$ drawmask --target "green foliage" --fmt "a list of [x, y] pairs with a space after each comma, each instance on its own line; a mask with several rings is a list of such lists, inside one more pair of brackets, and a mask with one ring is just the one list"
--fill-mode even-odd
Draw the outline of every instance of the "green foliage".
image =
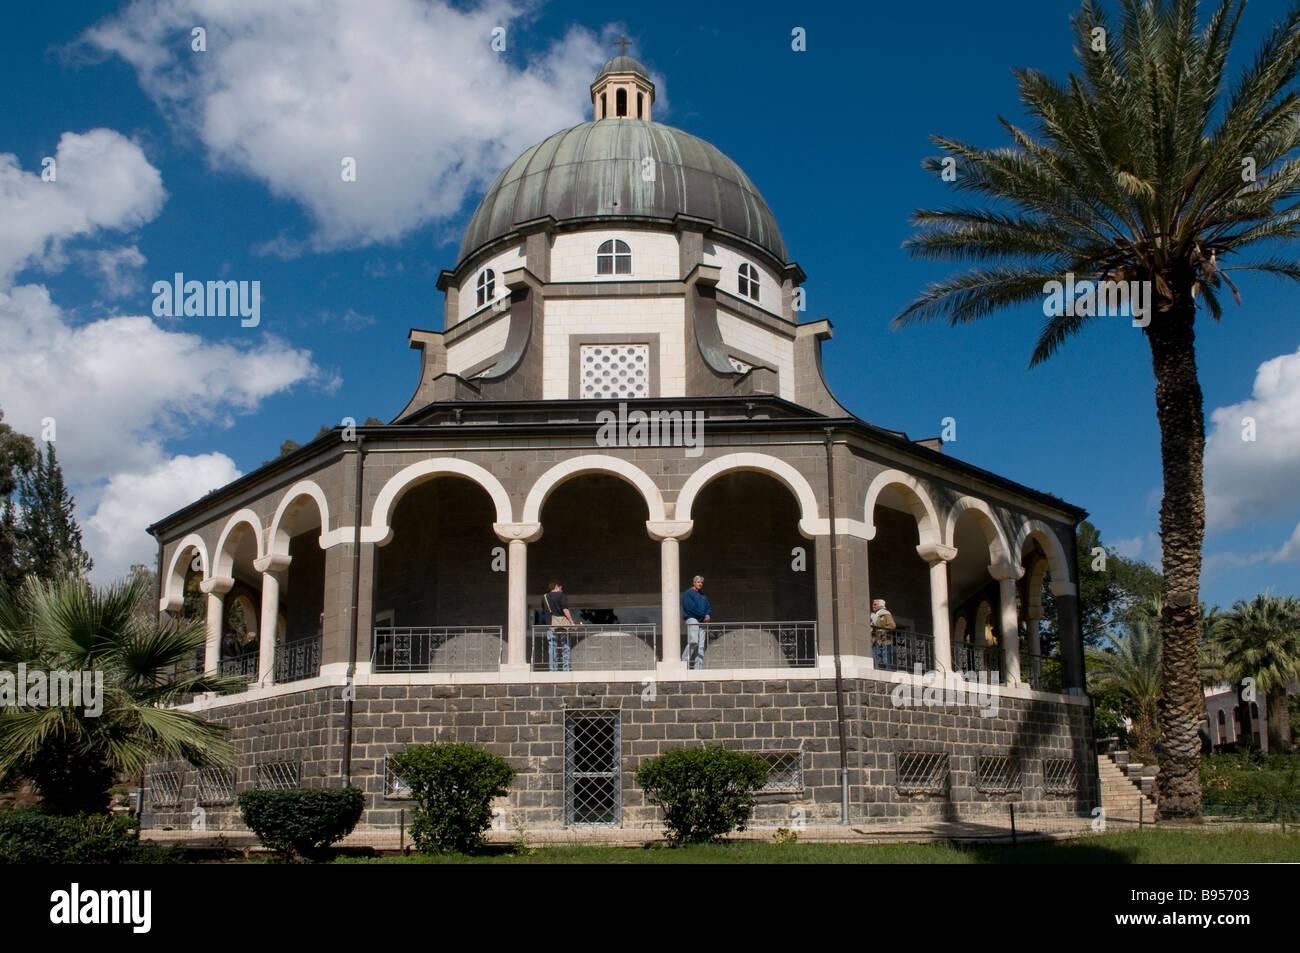
[[670, 839], [678, 843], [700, 842], [716, 840], [734, 829], [744, 830], [756, 803], [755, 792], [767, 781], [768, 769], [766, 763], [755, 755], [716, 747], [674, 749], [642, 763], [636, 773], [636, 781], [645, 792], [648, 802], [662, 807]]
[[184, 760], [197, 765], [226, 763], [233, 752], [220, 727], [206, 722], [200, 714], [172, 707], [197, 693], [226, 690], [233, 680], [202, 674], [171, 678], [178, 664], [189, 664], [207, 636], [201, 622], [169, 620], [159, 628], [155, 617], [141, 611], [141, 602], [155, 598], [147, 580], [139, 578], [98, 589], [77, 578], [46, 583], [30, 578], [19, 593], [0, 592], [0, 670], [15, 672], [20, 663], [33, 670], [92, 673], [82, 679], [93, 687], [82, 695], [82, 706], [9, 706], [0, 711], [0, 774], [25, 776], [35, 782], [48, 810], [71, 814], [104, 810], [115, 773], [138, 774], [149, 759]]
[[1132, 740], [1137, 757], [1145, 763], [1153, 759], [1153, 749], [1158, 737], [1158, 708], [1162, 690], [1161, 655], [1161, 641], [1157, 632], [1139, 618], [1125, 625], [1126, 632], [1116, 636], [1108, 649], [1088, 647], [1085, 654], [1089, 691], [1106, 700], [1107, 706], [1133, 719]]
[[396, 771], [408, 785], [415, 804], [410, 832], [416, 848], [423, 853], [451, 852], [470, 853], [481, 847], [484, 833], [492, 823], [492, 799], [507, 794], [516, 772], [504, 759], [471, 744], [457, 743], [432, 743], [408, 747], [393, 756]]
[[276, 851], [282, 859], [292, 861], [300, 858], [322, 860], [327, 848], [350, 833], [361, 817], [364, 807], [364, 794], [359, 788], [349, 787], [277, 790], [254, 790], [240, 793], [238, 800], [243, 821], [256, 834], [263, 845]]
[[[1163, 579], [1160, 572], [1145, 562], [1107, 551], [1101, 569], [1093, 569], [1096, 557], [1092, 553], [1096, 547], [1106, 548], [1096, 527], [1085, 519], [1076, 530], [1076, 555], [1078, 570], [1078, 601], [1082, 636], [1085, 645], [1103, 645], [1117, 626], [1136, 618], [1147, 618], [1148, 608], [1153, 601], [1158, 604], [1163, 592]], [[1045, 578], [1041, 597], [1044, 610], [1043, 640], [1054, 642], [1058, 637], [1056, 601]]]
[[82, 536], [74, 515], [74, 500], [65, 487], [61, 468], [57, 462], [54, 444], [50, 443], [43, 454], [38, 447], [33, 466], [19, 475], [19, 498], [25, 537], [23, 572], [49, 582], [66, 576], [83, 577], [93, 566], [93, 562], [82, 546]]
[[1201, 774], [1205, 812], [1213, 814], [1223, 814], [1268, 821], [1282, 819], [1294, 822], [1300, 817], [1300, 754], [1278, 754], [1263, 756], [1253, 752], [1241, 752], [1237, 754], [1206, 756], [1201, 763]]
[[1230, 612], [1214, 618], [1211, 640], [1213, 654], [1217, 657], [1224, 679], [1239, 686], [1244, 678], [1254, 678], [1256, 690], [1267, 696], [1268, 720], [1268, 738], [1270, 745], [1287, 751], [1291, 743], [1289, 705], [1285, 688], [1293, 679], [1300, 678], [1300, 599], [1276, 597], [1269, 593], [1260, 593], [1252, 601], [1238, 600]]
[[176, 854], [151, 843], [140, 841], [138, 824], [133, 818], [103, 814], [84, 814], [64, 817], [49, 814], [39, 809], [0, 812], [0, 864], [106, 864], [179, 862]]

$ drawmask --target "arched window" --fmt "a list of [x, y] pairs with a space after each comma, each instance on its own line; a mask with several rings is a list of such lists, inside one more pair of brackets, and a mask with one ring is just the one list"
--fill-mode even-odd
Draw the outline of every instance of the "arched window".
[[739, 275], [738, 288], [741, 296], [747, 296], [758, 302], [760, 292], [758, 271], [754, 266], [748, 263], [742, 263], [739, 268]]
[[627, 97], [627, 90], [621, 88], [616, 91], [616, 117], [623, 117], [627, 116], [627, 110], [628, 106]]
[[476, 306], [481, 307], [493, 298], [495, 287], [495, 275], [493, 270], [489, 268], [483, 270], [478, 277], [476, 285]]
[[643, 93], [639, 92], [637, 94], [637, 118], [639, 119], [643, 118]]
[[621, 274], [631, 275], [632, 271], [631, 253], [629, 245], [625, 241], [612, 239], [604, 242], [598, 247], [596, 271], [598, 275]]
[[600, 97], [601, 109], [601, 117], [602, 119], [607, 117], [607, 100], [606, 93], [602, 92]]

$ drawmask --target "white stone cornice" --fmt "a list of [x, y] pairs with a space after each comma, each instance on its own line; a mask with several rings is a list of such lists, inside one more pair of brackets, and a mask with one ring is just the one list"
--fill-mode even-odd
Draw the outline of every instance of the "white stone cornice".
[[917, 552], [923, 560], [932, 565], [941, 562], [950, 562], [956, 557], [958, 551], [956, 547], [948, 546], [936, 543], [922, 543], [915, 548]]
[[517, 540], [525, 542], [534, 542], [542, 537], [542, 524], [538, 522], [525, 522], [513, 523], [493, 522], [493, 530], [502, 541], [508, 542]]
[[999, 581], [1020, 579], [1024, 572], [1023, 568], [1012, 564], [1008, 562], [997, 562], [988, 567], [989, 576]]
[[215, 577], [210, 579], [201, 580], [199, 584], [200, 590], [206, 594], [225, 595], [231, 590], [234, 584], [234, 577]]
[[291, 558], [288, 554], [272, 553], [254, 560], [253, 565], [256, 571], [263, 573], [283, 571], [289, 567]]
[[651, 538], [657, 541], [662, 541], [666, 539], [683, 539], [688, 538], [693, 528], [693, 520], [670, 521], [666, 520], [661, 521], [650, 520], [646, 522], [647, 531]]

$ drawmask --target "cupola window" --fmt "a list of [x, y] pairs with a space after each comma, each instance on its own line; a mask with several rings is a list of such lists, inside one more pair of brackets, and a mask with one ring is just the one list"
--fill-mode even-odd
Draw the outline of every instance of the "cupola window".
[[616, 91], [616, 117], [626, 117], [628, 104], [627, 99], [627, 90], [621, 88]]
[[627, 275], [632, 274], [632, 259], [629, 245], [625, 241], [612, 239], [604, 242], [598, 247], [596, 263], [596, 271], [598, 275], [608, 275], [612, 274]]
[[749, 263], [742, 263], [739, 268], [738, 290], [741, 296], [746, 296], [757, 302], [760, 296], [759, 275], [757, 269]]
[[482, 307], [494, 297], [495, 285], [495, 272], [489, 268], [484, 270], [478, 275], [476, 286], [476, 307]]

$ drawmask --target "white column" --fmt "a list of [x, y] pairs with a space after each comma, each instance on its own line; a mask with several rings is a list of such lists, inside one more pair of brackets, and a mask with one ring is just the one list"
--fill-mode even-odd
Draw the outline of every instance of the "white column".
[[274, 553], [254, 561], [254, 568], [262, 573], [259, 656], [259, 685], [271, 685], [274, 681], [274, 668], [275, 648], [277, 635], [281, 585], [279, 575], [289, 566], [290, 558], [287, 554]]
[[205, 650], [205, 671], [211, 673], [219, 672], [219, 666], [224, 610], [224, 597], [232, 589], [234, 581], [232, 577], [218, 577], [200, 581], [200, 590], [207, 595], [207, 607], [206, 620], [207, 636]]
[[541, 523], [494, 523], [493, 528], [499, 538], [508, 543], [508, 566], [507, 643], [506, 662], [502, 670], [518, 673], [527, 672], [526, 641], [528, 636], [527, 601], [527, 543], [539, 539], [542, 533]]
[[949, 672], [952, 665], [950, 631], [950, 622], [947, 565], [957, 554], [956, 548], [934, 543], [927, 543], [916, 546], [918, 554], [929, 564], [933, 637], [936, 669], [941, 672]]
[[999, 582], [1000, 624], [1000, 638], [1003, 664], [1005, 668], [1004, 681], [1007, 685], [1018, 685], [1021, 679], [1018, 622], [1016, 603], [1016, 581], [1024, 573], [1022, 568], [1006, 562], [999, 562], [988, 567], [990, 575]]
[[1041, 631], [1042, 608], [1035, 609], [1031, 604], [1026, 616], [1027, 624], [1027, 638], [1029, 650], [1032, 656], [1031, 661], [1031, 670], [1033, 683], [1037, 685], [1041, 684], [1041, 664], [1042, 660]]
[[658, 671], [665, 673], [681, 673], [687, 669], [681, 660], [682, 646], [682, 626], [680, 592], [682, 583], [680, 568], [679, 540], [689, 537], [694, 521], [647, 521], [647, 530], [651, 538], [661, 541], [661, 637], [663, 661], [658, 663]]

